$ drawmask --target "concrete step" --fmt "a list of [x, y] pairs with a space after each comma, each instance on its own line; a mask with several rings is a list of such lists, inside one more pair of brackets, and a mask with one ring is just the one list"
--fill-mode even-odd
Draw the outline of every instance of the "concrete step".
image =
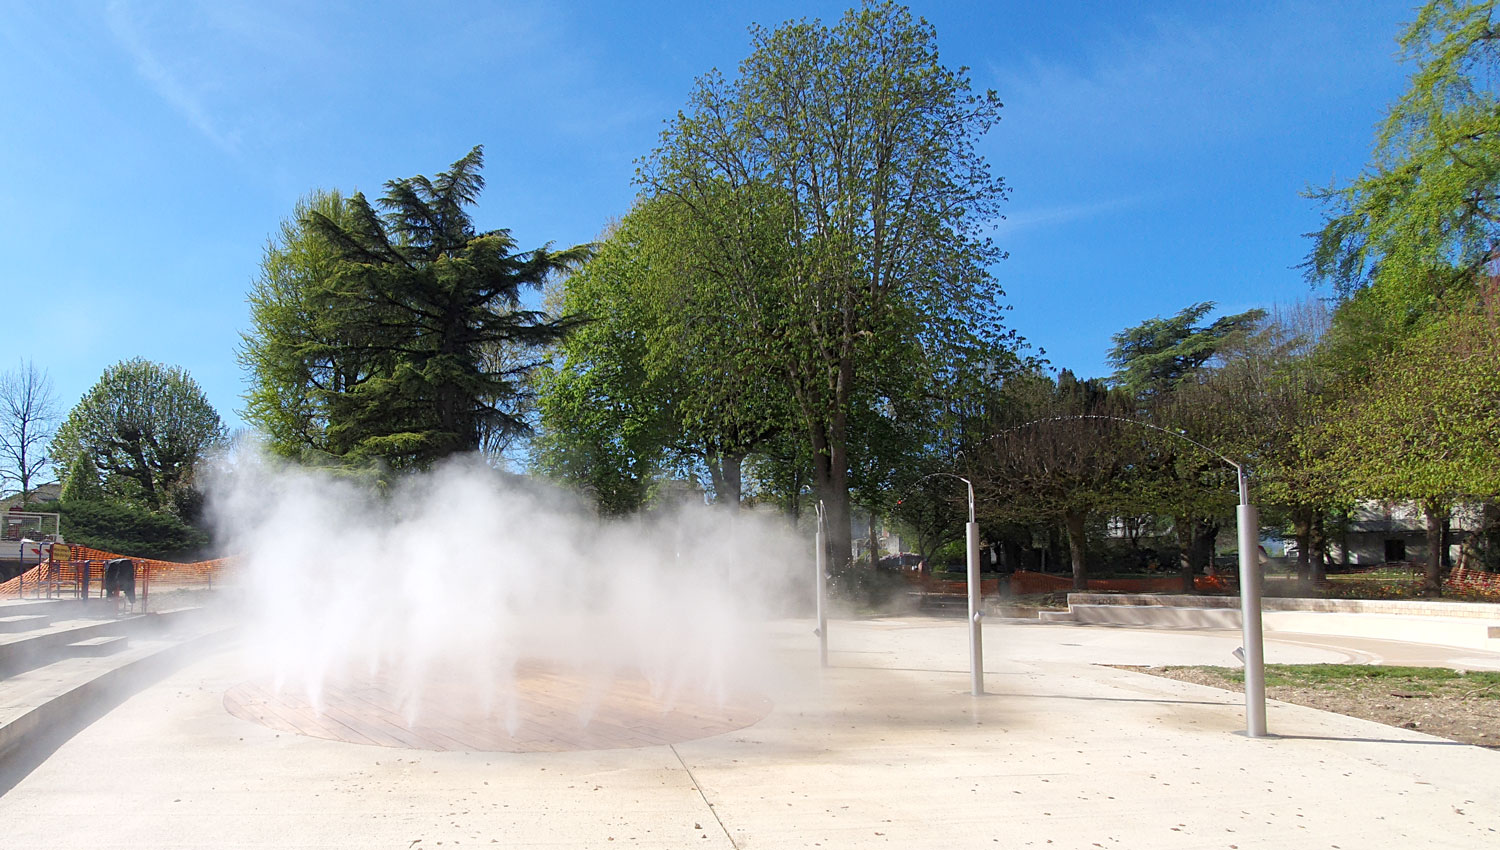
[[1046, 623], [1056, 623], [1060, 622], [1067, 623], [1077, 622], [1071, 610], [1069, 611], [1038, 611], [1038, 621]]
[[95, 638], [145, 633], [159, 619], [159, 615], [135, 615], [117, 617], [81, 606], [59, 606], [57, 610], [64, 613], [46, 625], [27, 632], [6, 634], [0, 632], [0, 680], [63, 658], [78, 657], [71, 644]]
[[0, 617], [0, 633], [20, 633], [30, 631], [47, 626], [52, 620], [51, 614], [20, 614]]
[[[228, 622], [215, 617], [157, 615], [141, 627], [141, 637], [133, 643], [120, 636], [98, 636], [73, 643], [91, 644], [102, 651], [65, 657], [0, 680], [0, 763], [23, 776], [57, 745], [156, 675], [190, 657], [197, 649], [233, 634]], [[98, 638], [112, 638], [111, 643]]]
[[98, 657], [112, 654], [126, 649], [129, 645], [129, 638], [122, 635], [104, 635], [76, 641], [67, 645], [68, 653], [76, 657]]
[[1139, 626], [1162, 628], [1200, 628], [1239, 629], [1242, 623], [1239, 610], [1217, 608], [1117, 605], [1072, 604], [1069, 611], [1072, 621], [1080, 623]]

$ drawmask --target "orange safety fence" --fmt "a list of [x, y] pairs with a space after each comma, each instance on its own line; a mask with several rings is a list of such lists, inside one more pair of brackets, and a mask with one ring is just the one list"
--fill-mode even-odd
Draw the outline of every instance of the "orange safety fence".
[[[914, 581], [924, 593], [963, 595], [967, 593], [967, 581], [938, 579], [928, 575]], [[999, 579], [981, 579], [980, 586], [980, 592], [982, 596], [991, 596], [999, 594]]]
[[[1182, 592], [1183, 582], [1179, 575], [1155, 578], [1111, 579], [1087, 579], [1085, 588], [1090, 591], [1110, 591], [1130, 593]], [[1074, 589], [1072, 577], [1017, 570], [1011, 575], [1010, 592], [1015, 595], [1063, 592]], [[1223, 575], [1193, 577], [1194, 589], [1198, 591], [1217, 592], [1233, 590], [1233, 580]]]
[[24, 593], [79, 596], [86, 594], [97, 584], [102, 589], [106, 561], [127, 557], [135, 566], [135, 582], [137, 593], [144, 597], [153, 589], [202, 587], [210, 588], [220, 581], [229, 559], [223, 558], [185, 563], [129, 556], [72, 544], [57, 544], [51, 552], [54, 556], [0, 584], [0, 599], [20, 596]]
[[1500, 573], [1492, 573], [1459, 566], [1452, 569], [1444, 585], [1448, 591], [1463, 591], [1488, 595], [1493, 594], [1500, 594]]

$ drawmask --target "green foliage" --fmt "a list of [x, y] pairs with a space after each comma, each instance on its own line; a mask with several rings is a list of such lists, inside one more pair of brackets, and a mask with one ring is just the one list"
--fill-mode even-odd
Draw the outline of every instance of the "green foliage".
[[786, 385], [811, 455], [815, 489], [828, 508], [830, 550], [839, 562], [848, 554], [851, 453], [858, 450], [856, 410], [876, 408], [892, 387], [911, 386], [898, 372], [938, 375], [938, 364], [1006, 365], [1015, 340], [1000, 325], [1001, 293], [986, 266], [1000, 256], [980, 230], [997, 212], [1005, 191], [976, 150], [976, 141], [998, 120], [999, 101], [993, 92], [974, 94], [966, 72], [939, 64], [933, 27], [892, 3], [866, 3], [831, 27], [806, 19], [752, 32], [754, 49], [732, 81], [713, 72], [701, 78], [687, 109], [672, 121], [640, 175], [651, 197], [670, 196], [716, 241], [722, 262], [721, 295], [734, 329], [756, 352], [753, 366]]
[[71, 470], [85, 455], [102, 476], [102, 487], [109, 499], [136, 503], [154, 511], [170, 507], [184, 490], [191, 490], [197, 464], [226, 437], [222, 424], [197, 383], [182, 369], [137, 358], [111, 366], [71, 412], [52, 442], [51, 453], [60, 467]]
[[740, 503], [743, 460], [786, 427], [791, 399], [773, 371], [762, 366], [756, 339], [734, 330], [739, 324], [733, 301], [724, 298], [727, 259], [717, 242], [674, 198], [664, 196], [638, 204], [601, 244], [591, 260], [563, 282], [562, 309], [587, 321], [560, 346], [557, 373], [543, 377], [541, 468], [586, 488], [611, 512], [637, 507], [652, 476], [669, 469], [679, 474], [704, 468], [712, 481], [716, 500], [734, 507]]
[[[481, 149], [477, 147], [433, 180], [423, 176], [389, 181], [378, 211], [358, 192], [340, 205], [333, 196], [311, 199], [306, 217], [269, 251], [262, 284], [252, 295], [269, 305], [266, 328], [247, 340], [241, 354], [259, 378], [246, 410], [274, 428], [273, 438], [287, 453], [304, 443], [331, 456], [358, 464], [375, 460], [396, 469], [422, 468], [449, 454], [477, 450], [488, 443], [530, 430], [520, 408], [541, 349], [562, 337], [571, 324], [521, 307], [521, 292], [586, 257], [587, 248], [518, 252], [508, 230], [475, 231], [468, 213], [483, 187]], [[291, 294], [281, 297], [280, 251], [295, 268], [285, 276]], [[283, 422], [270, 409], [285, 392], [293, 402]]]
[[1460, 498], [1491, 499], [1500, 496], [1500, 316], [1496, 316], [1496, 297], [1492, 294], [1440, 314], [1375, 365], [1370, 379], [1355, 387], [1346, 387], [1341, 401], [1334, 406], [1324, 427], [1305, 436], [1304, 444], [1323, 453], [1327, 466], [1340, 471], [1341, 487], [1351, 496], [1446, 505]]
[[104, 501], [105, 495], [98, 471], [89, 453], [81, 453], [66, 472], [66, 481], [60, 493], [60, 501], [73, 503], [96, 502]]
[[337, 276], [340, 258], [334, 246], [312, 229], [308, 220], [315, 213], [344, 227], [353, 223], [348, 204], [339, 193], [317, 191], [298, 201], [292, 217], [282, 222], [277, 237], [267, 243], [260, 270], [249, 294], [251, 330], [243, 334], [237, 355], [248, 381], [243, 417], [259, 430], [269, 451], [284, 457], [296, 459], [328, 454], [328, 399], [347, 390], [369, 372], [369, 364], [359, 361], [352, 330], [341, 327], [322, 302], [323, 292]]
[[971, 450], [974, 479], [983, 509], [991, 520], [1050, 523], [1061, 521], [1067, 515], [1122, 509], [1129, 494], [1129, 477], [1141, 444], [1138, 434], [1125, 423], [1091, 417], [1129, 417], [1131, 410], [1130, 398], [1094, 379], [1080, 381], [1064, 369], [1055, 382], [1041, 372], [1009, 383], [1005, 400], [988, 425], [992, 436]]
[[124, 555], [153, 558], [170, 559], [198, 554], [210, 543], [207, 533], [166, 512], [151, 510], [138, 505], [116, 501], [62, 500], [54, 504], [57, 512], [61, 514], [64, 538], [69, 542]]
[[1467, 288], [1490, 255], [1500, 233], [1500, 210], [1495, 206], [1500, 188], [1500, 108], [1494, 87], [1495, 72], [1500, 69], [1500, 34], [1492, 18], [1496, 3], [1432, 0], [1422, 7], [1399, 40], [1406, 59], [1417, 66], [1405, 95], [1392, 105], [1377, 135], [1372, 161], [1360, 176], [1346, 186], [1332, 186], [1308, 193], [1323, 203], [1329, 214], [1304, 265], [1310, 279], [1332, 282], [1343, 295], [1370, 286], [1383, 311], [1395, 316], [1428, 311], [1450, 290]]
[[1114, 346], [1109, 353], [1109, 361], [1116, 369], [1113, 379], [1115, 384], [1148, 405], [1162, 400], [1186, 381], [1192, 378], [1223, 349], [1245, 334], [1266, 315], [1259, 309], [1219, 318], [1205, 327], [1197, 324], [1215, 306], [1213, 302], [1202, 302], [1186, 308], [1171, 318], [1156, 317], [1113, 335]]

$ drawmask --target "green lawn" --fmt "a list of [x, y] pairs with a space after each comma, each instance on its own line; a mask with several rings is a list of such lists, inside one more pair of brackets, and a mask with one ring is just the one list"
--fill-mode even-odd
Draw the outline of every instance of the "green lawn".
[[[1470, 696], [1500, 699], [1500, 672], [1469, 671], [1463, 672], [1445, 668], [1405, 667], [1338, 664], [1313, 664], [1309, 665], [1265, 665], [1265, 682], [1267, 686], [1282, 686], [1330, 688], [1352, 683], [1379, 681], [1384, 685], [1410, 692], [1431, 692], [1458, 688]], [[1243, 682], [1243, 669], [1222, 667], [1194, 667], [1236, 682]]]

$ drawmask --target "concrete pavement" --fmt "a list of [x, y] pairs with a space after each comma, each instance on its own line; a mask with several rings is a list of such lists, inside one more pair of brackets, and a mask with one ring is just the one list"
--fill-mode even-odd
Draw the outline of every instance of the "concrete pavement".
[[[69, 741], [0, 799], [0, 845], [8, 848], [321, 847], [717, 847], [1382, 848], [1500, 846], [1500, 753], [1293, 705], [1271, 704], [1268, 724], [1279, 739], [1243, 738], [1243, 705], [1238, 694], [1106, 667], [1101, 664], [1226, 664], [1238, 633], [996, 623], [986, 626], [987, 696], [970, 697], [964, 621], [911, 618], [831, 623], [831, 669], [819, 670], [807, 621], [781, 623], [773, 636], [781, 677], [762, 686], [776, 706], [762, 722], [737, 732], [674, 745], [625, 750], [535, 754], [427, 752], [345, 744], [279, 732], [232, 717], [223, 708], [223, 692], [247, 675], [240, 652], [218, 651], [126, 701]], [[1446, 660], [1443, 656], [1500, 666], [1500, 656], [1323, 636], [1267, 642], [1267, 662]]]

